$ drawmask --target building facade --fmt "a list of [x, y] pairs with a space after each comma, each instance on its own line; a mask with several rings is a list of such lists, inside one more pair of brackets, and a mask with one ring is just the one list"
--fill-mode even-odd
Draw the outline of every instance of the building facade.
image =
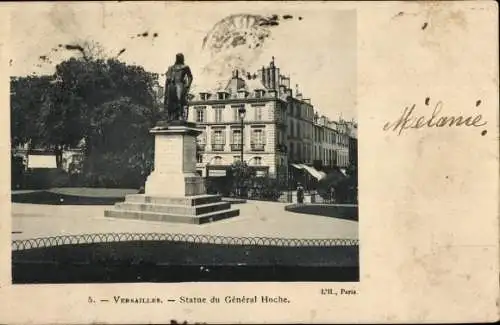
[[[197, 123], [204, 132], [198, 137], [197, 170], [202, 176], [224, 176], [224, 171], [233, 163], [241, 160], [242, 141], [243, 137], [243, 160], [256, 169], [258, 175], [274, 177], [279, 174], [288, 174], [291, 164], [304, 164], [312, 166], [315, 160], [321, 160], [323, 166], [338, 166], [346, 167], [349, 162], [348, 140], [342, 127], [323, 116], [319, 119], [310, 100], [304, 97], [296, 84], [294, 92], [290, 86], [290, 78], [280, 73], [280, 69], [276, 66], [273, 58], [269, 65], [260, 69], [254, 74], [243, 75], [238, 71], [234, 71], [231, 77], [223, 87], [204, 90], [192, 95], [189, 105], [189, 121]], [[240, 114], [241, 109], [245, 110], [242, 129]]]

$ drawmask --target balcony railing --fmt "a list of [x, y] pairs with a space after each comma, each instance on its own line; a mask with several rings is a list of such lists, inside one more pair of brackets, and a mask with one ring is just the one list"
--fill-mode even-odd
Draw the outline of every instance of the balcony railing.
[[238, 144], [231, 144], [231, 151], [241, 151], [242, 147], [241, 143], [236, 143]]
[[264, 149], [265, 145], [263, 144], [256, 144], [252, 143], [251, 146], [251, 150], [254, 151], [264, 151]]
[[212, 144], [212, 151], [224, 151], [224, 146], [226, 145], [222, 144]]

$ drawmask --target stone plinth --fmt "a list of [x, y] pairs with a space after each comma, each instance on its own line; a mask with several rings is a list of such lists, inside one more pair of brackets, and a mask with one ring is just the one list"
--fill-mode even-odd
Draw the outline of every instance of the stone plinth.
[[192, 123], [179, 123], [174, 125], [158, 126], [150, 130], [155, 137], [154, 170], [147, 178], [145, 186], [145, 194], [131, 195], [127, 196], [125, 202], [117, 203], [112, 210], [104, 211], [107, 217], [148, 220], [153, 221], [176, 222], [200, 224], [240, 215], [239, 210], [231, 208], [229, 203], [221, 201], [221, 197], [217, 195], [207, 195], [203, 178], [196, 173], [196, 137], [202, 132]]
[[202, 132], [189, 124], [186, 126], [180, 126], [158, 127], [151, 130], [155, 137], [154, 170], [148, 177], [145, 186], [145, 194], [153, 196], [182, 197], [186, 196], [201, 195], [206, 193], [203, 178], [196, 173], [196, 136]]

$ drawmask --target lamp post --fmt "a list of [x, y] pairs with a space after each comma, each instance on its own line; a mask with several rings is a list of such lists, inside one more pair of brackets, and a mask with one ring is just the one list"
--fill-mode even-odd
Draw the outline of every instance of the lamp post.
[[240, 147], [241, 145], [240, 160], [241, 164], [243, 164], [244, 147], [244, 119], [246, 114], [246, 110], [244, 107], [240, 107], [238, 110], [239, 118], [240, 116], [241, 128], [241, 142]]
[[[243, 105], [243, 107], [238, 108], [238, 113], [240, 118], [241, 126], [241, 130], [240, 137], [241, 135], [240, 150], [241, 148], [240, 155], [240, 161], [242, 169], [243, 167], [243, 162], [244, 156], [243, 158], [244, 152], [244, 119], [246, 114], [246, 110]], [[240, 197], [243, 197], [243, 184], [239, 184], [240, 188], [239, 191]]]

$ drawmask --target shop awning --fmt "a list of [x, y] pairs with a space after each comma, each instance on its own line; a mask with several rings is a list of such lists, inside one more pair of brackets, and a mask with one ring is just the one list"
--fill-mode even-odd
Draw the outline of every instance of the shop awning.
[[292, 166], [298, 169], [306, 170], [309, 174], [318, 180], [318, 181], [326, 177], [326, 173], [317, 170], [313, 167], [302, 164], [292, 164]]

